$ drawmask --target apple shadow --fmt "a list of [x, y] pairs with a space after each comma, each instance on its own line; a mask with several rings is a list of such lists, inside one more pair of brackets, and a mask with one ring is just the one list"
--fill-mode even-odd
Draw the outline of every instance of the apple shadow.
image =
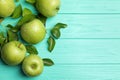
[[22, 62], [19, 66], [20, 68], [20, 72], [22, 77], [27, 77], [23, 71], [22, 68]]
[[1, 62], [0, 60], [1, 64], [2, 64], [6, 66], [8, 66], [8, 64], [7, 64], [2, 60], [1, 55], [0, 53], [0, 58]]
[[14, 66], [10, 66], [4, 62], [1, 58], [1, 55], [0, 57], [0, 64], [1, 66], [10, 70], [11, 69], [17, 68], [19, 72], [18, 71], [19, 76], [20, 76], [24, 78], [28, 78], [24, 73], [22, 69], [22, 63], [18, 64], [20, 65]]

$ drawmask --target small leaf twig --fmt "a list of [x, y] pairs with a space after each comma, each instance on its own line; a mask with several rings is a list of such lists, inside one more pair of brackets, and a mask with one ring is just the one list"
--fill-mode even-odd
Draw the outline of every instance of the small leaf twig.
[[55, 41], [53, 37], [51, 36], [49, 37], [47, 43], [48, 41], [48, 49], [51, 53], [54, 48], [55, 46]]
[[55, 39], [59, 39], [61, 35], [60, 29], [62, 28], [66, 28], [67, 26], [67, 24], [62, 23], [58, 23], [51, 29], [51, 33], [50, 38], [49, 36], [47, 43], [48, 41], [48, 51], [51, 52], [52, 52], [55, 46], [55, 42], [56, 44]]
[[37, 56], [38, 52], [37, 49], [32, 45], [26, 45], [27, 52], [30, 54], [36, 54]]
[[54, 63], [51, 59], [47, 58], [43, 58], [43, 62], [45, 66], [50, 66], [54, 65]]
[[12, 15], [10, 16], [13, 18], [19, 18], [22, 14], [22, 6], [20, 5], [18, 5], [15, 9]]

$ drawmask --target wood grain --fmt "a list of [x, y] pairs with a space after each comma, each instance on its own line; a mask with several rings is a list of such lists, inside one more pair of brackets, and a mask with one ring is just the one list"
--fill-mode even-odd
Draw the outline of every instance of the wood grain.
[[49, 58], [53, 59], [56, 65], [59, 64], [59, 65], [61, 64], [62, 65], [67, 64], [71, 65], [82, 64], [88, 64], [86, 63], [91, 64], [89, 63], [93, 64], [98, 63], [102, 64], [101, 63], [105, 64], [106, 62], [106, 64], [113, 63], [120, 63], [120, 48], [119, 50], [120, 46], [120, 39], [61, 39], [56, 41], [56, 45], [55, 48], [52, 53], [49, 53], [47, 50], [47, 46], [45, 44], [48, 42], [46, 41], [45, 41], [40, 44], [34, 45], [36, 46], [38, 51], [39, 51], [39, 55], [45, 58], [45, 57], [49, 57]]
[[[8, 67], [4, 66], [0, 67], [2, 68], [2, 76], [1, 74], [0, 77], [1, 79], [5, 79], [8, 80], [8, 78], [16, 80], [17, 77], [17, 80], [36, 80], [41, 79], [50, 80], [48, 79], [57, 80], [55, 79], [60, 80], [74, 80], [72, 79], [77, 80], [81, 80], [79, 79], [84, 80], [118, 80], [120, 79], [119, 74], [120, 76], [120, 65], [107, 64], [105, 65], [93, 64], [95, 65], [91, 64], [93, 65], [89, 64], [90, 65], [86, 64], [82, 64], [84, 65], [57, 65], [50, 67], [45, 67], [44, 69], [44, 73], [43, 71], [42, 75], [35, 77], [27, 77], [23, 74], [21, 73], [23, 72], [19, 72], [20, 70], [20, 68], [18, 67]], [[4, 74], [8, 74], [8, 70], [9, 71], [12, 73], [8, 75], [3, 75]], [[1, 68], [0, 70], [1, 72]]]
[[[51, 58], [55, 63], [55, 65], [50, 67], [45, 67], [42, 75], [33, 78], [29, 77], [26, 77], [21, 71], [21, 70], [20, 66], [15, 66], [13, 67], [5, 65], [1, 60], [0, 63], [0, 79], [3, 80], [10, 80], [8, 79], [15, 80], [66, 80], [120, 80], [120, 48], [120, 0], [69, 0], [61, 0], [61, 8], [59, 12], [55, 17], [50, 18], [49, 17], [47, 21], [46, 28], [47, 32], [46, 39], [40, 43], [36, 44], [35, 46], [39, 52], [39, 56], [43, 58]], [[65, 23], [69, 26], [65, 29], [61, 29], [61, 36], [59, 40], [56, 40], [56, 44], [55, 48], [52, 53], [49, 53], [47, 49], [48, 45], [47, 44], [47, 39], [50, 34], [50, 32], [49, 32], [54, 25], [59, 22]], [[8, 16], [0, 25], [0, 31], [5, 31], [5, 27], [8, 23], [9, 24], [15, 25], [16, 23], [19, 19], [12, 19]], [[20, 0], [20, 2], [15, 5], [21, 4], [24, 8], [26, 7], [33, 11], [32, 12], [36, 14], [37, 13], [35, 9], [32, 5], [25, 3], [25, 0]]]
[[47, 21], [47, 26], [46, 24], [48, 31], [56, 24], [56, 23], [61, 22], [68, 24], [68, 28], [67, 28], [63, 30], [62, 31], [62, 35], [61, 35], [62, 37], [60, 38], [79, 38], [77, 39], [82, 38], [120, 38], [120, 29], [119, 29], [120, 24], [119, 20], [120, 22], [120, 15], [114, 15], [108, 14], [110, 15], [106, 14], [108, 15], [104, 14], [95, 14], [97, 15], [91, 14], [93, 15], [89, 14], [91, 15], [87, 14], [88, 15], [84, 14], [83, 15], [79, 14], [76, 15], [72, 14], [66, 14], [62, 15], [61, 14], [57, 15], [57, 16], [53, 18], [49, 18]]
[[119, 9], [120, 5], [119, 6], [120, 2], [119, 0], [73, 0], [75, 1], [71, 0], [61, 0], [62, 4], [61, 2], [61, 9], [59, 13], [65, 14], [68, 13], [69, 14], [74, 13], [78, 13], [76, 14], [83, 13], [81, 14], [88, 13], [86, 14], [91, 13], [120, 13], [120, 7]]

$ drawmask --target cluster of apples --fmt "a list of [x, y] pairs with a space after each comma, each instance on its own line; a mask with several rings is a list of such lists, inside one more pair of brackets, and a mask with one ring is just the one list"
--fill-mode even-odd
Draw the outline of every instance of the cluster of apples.
[[27, 56], [26, 55], [26, 49], [24, 45], [25, 44], [20, 43], [22, 42], [16, 41], [12, 41], [7, 43], [2, 47], [1, 53], [1, 57], [6, 64], [10, 65], [15, 66], [21, 63], [22, 61], [22, 68], [24, 73], [28, 76], [36, 76], [42, 73], [44, 65], [43, 66], [43, 61], [42, 60], [39, 56], [35, 54], [31, 54]]
[[[44, 66], [42, 58], [39, 58], [41, 57], [35, 54], [26, 55], [27, 50], [26, 49], [25, 45], [22, 42], [18, 41], [11, 41], [9, 42], [4, 45], [3, 46], [1, 50], [1, 57], [4, 62], [9, 65], [14, 65], [14, 66], [19, 64], [22, 63], [22, 69], [24, 73], [28, 76], [36, 76], [42, 73]], [[40, 20], [36, 18], [36, 19], [31, 20], [31, 21], [26, 23], [22, 25], [20, 30], [20, 34], [23, 40], [27, 42], [29, 44], [37, 44], [37, 43], [42, 41], [45, 37], [46, 33], [46, 30], [44, 25]], [[38, 11], [40, 13], [46, 17], [50, 17], [55, 16], [58, 12], [60, 5], [60, 0], [34, 0], [36, 1], [35, 4], [36, 8]], [[7, 17], [11, 15], [15, 9], [15, 4], [14, 0], [0, 0], [0, 17], [4, 17], [3, 18]]]

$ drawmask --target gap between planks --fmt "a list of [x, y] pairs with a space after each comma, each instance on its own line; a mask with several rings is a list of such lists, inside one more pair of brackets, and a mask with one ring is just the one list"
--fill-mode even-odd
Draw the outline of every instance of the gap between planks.
[[67, 14], [71, 15], [75, 14], [76, 15], [120, 15], [120, 13], [57, 13], [63, 15], [64, 14], [65, 15], [69, 15]]

